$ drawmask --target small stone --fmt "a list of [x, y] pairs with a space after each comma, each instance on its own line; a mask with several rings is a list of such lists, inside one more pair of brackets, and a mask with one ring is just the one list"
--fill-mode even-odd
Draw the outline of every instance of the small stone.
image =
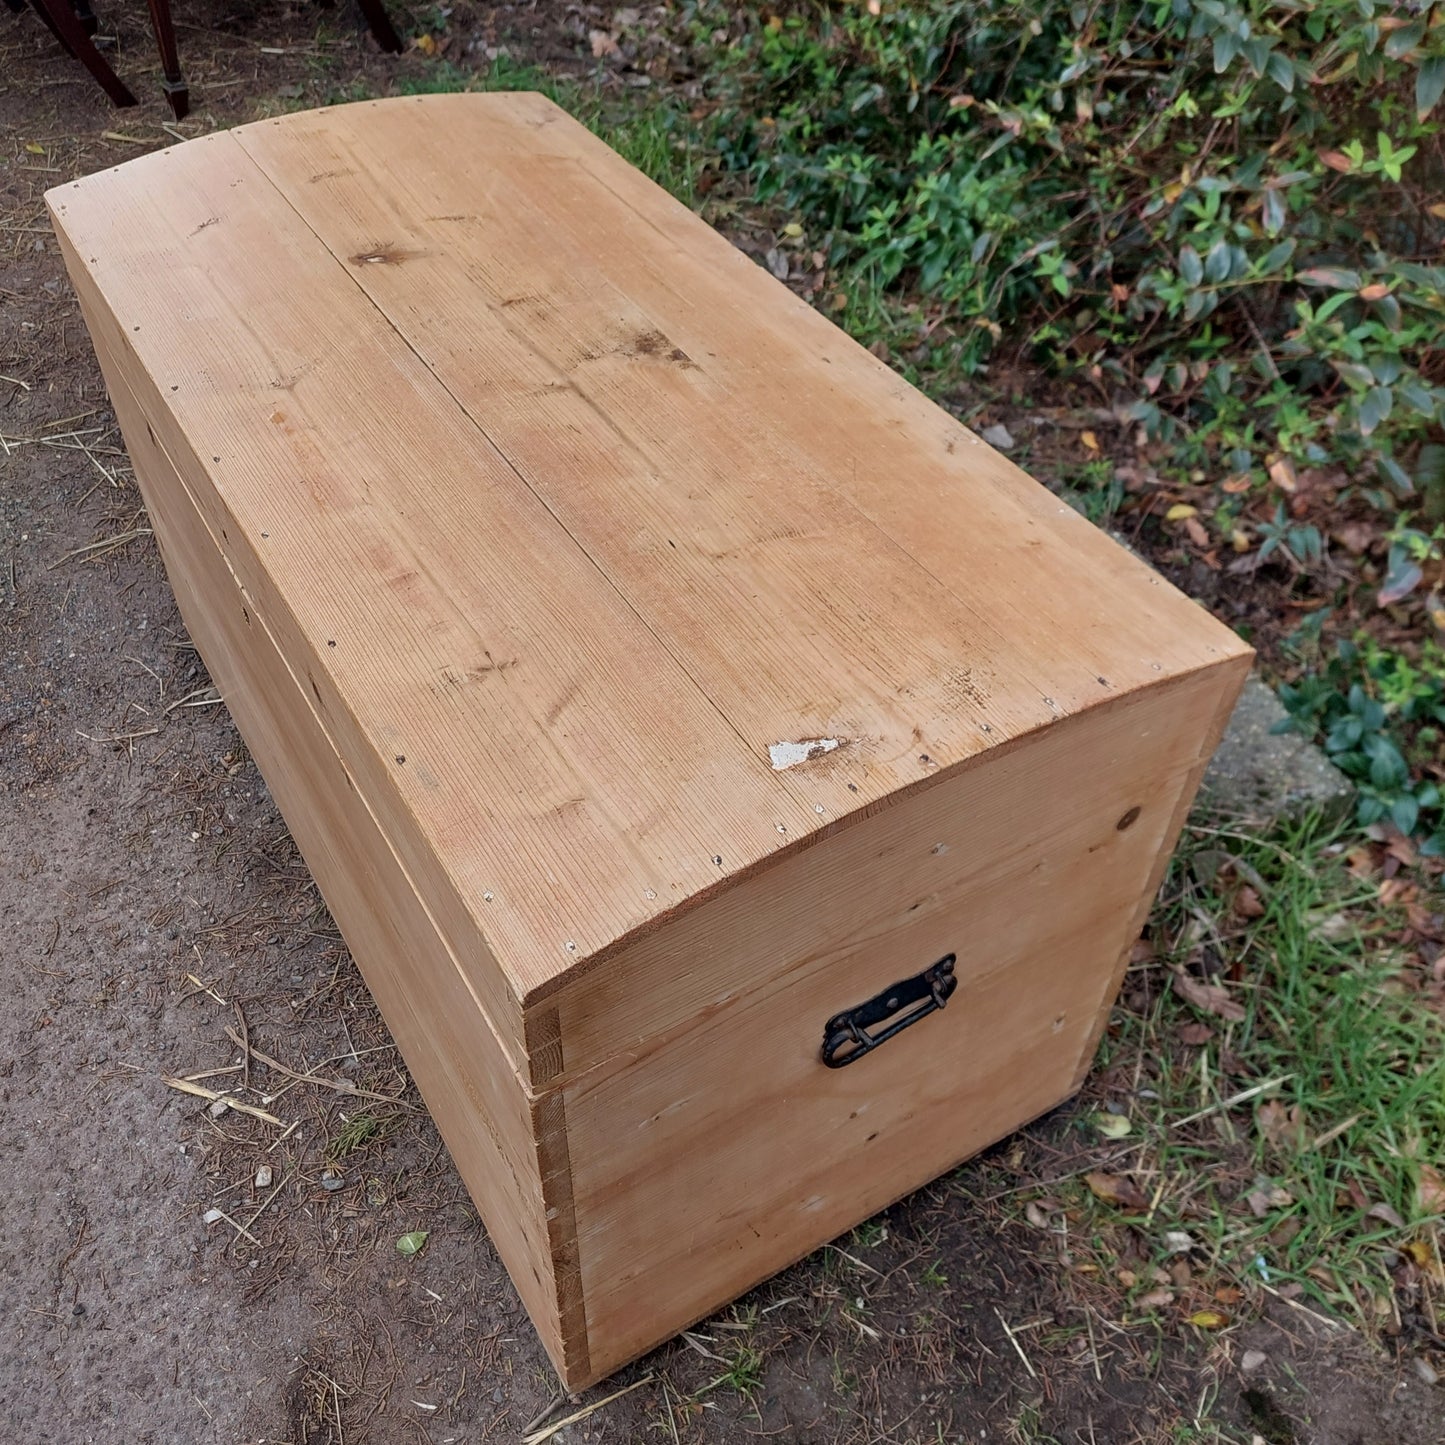
[[320, 1181], [323, 1188], [333, 1192], [339, 1190], [344, 1187], [345, 1181], [341, 1173], [334, 1169], [329, 1168], [324, 1170]]
[[254, 1181], [256, 1189], [265, 1189], [270, 1187], [272, 1183], [273, 1173], [271, 1166], [263, 1165], [258, 1168]]
[[73, 1305], [72, 1311], [72, 1315], [78, 1318], [84, 1316], [86, 1312], [85, 1306], [81, 1303], [77, 1302]]
[[229, 1106], [226, 1100], [222, 1099], [216, 1099], [209, 1107], [209, 1111], [212, 1117], [218, 1118], [227, 1112]]
[[1420, 1379], [1428, 1386], [1436, 1386], [1440, 1380], [1439, 1372], [1426, 1360], [1421, 1357], [1416, 1357], [1413, 1362], [1415, 1370]]
[[499, 1386], [494, 1388], [492, 1395], [492, 1401], [499, 1404], [504, 1402], [506, 1397], [503, 1389]]
[[203, 1213], [203, 1224], [210, 1225], [220, 1222], [225, 1217], [224, 1212], [217, 1208], [212, 1208]]
[[1006, 426], [1002, 424], [997, 424], [984, 428], [980, 433], [981, 438], [990, 445], [1002, 451], [1012, 450], [1016, 444], [1015, 440]]
[[1249, 1350], [1243, 1356], [1241, 1362], [1241, 1371], [1245, 1374], [1253, 1373], [1267, 1363], [1268, 1356], [1263, 1352], [1258, 1350]]

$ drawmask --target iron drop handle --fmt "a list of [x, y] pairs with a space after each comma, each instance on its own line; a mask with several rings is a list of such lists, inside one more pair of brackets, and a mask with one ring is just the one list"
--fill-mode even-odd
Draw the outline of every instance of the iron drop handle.
[[[828, 1068], [840, 1068], [855, 1061], [921, 1019], [944, 1007], [958, 984], [954, 971], [957, 955], [950, 953], [919, 974], [900, 981], [864, 1003], [835, 1015], [825, 1025], [821, 1059]], [[874, 1025], [887, 1025], [870, 1033]]]

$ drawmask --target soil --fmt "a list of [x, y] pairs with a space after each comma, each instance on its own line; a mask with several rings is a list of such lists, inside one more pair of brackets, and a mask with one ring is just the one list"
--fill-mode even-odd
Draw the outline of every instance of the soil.
[[[1268, 1441], [1270, 1445], [1440, 1445], [1440, 1400], [1409, 1364], [1286, 1301], [1239, 1327], [1208, 1334], [1168, 1320], [1121, 1323], [1100, 1312], [1057, 1248], [1010, 1203], [1023, 1186], [1089, 1168], [1067, 1109], [900, 1205], [577, 1402], [567, 1401], [271, 799], [183, 631], [42, 206], [43, 189], [165, 143], [281, 108], [385, 90], [437, 61], [421, 51], [381, 57], [350, 10], [201, 0], [183, 7], [181, 39], [196, 112], [170, 125], [139, 4], [110, 4], [102, 16], [141, 105], [115, 112], [29, 13], [0, 22], [0, 838], [0, 1158], [0, 1431], [12, 1442], [289, 1442], [294, 1445], [507, 1441], [637, 1384], [554, 1437], [557, 1441], [1040, 1442]], [[498, 44], [556, 71], [591, 72], [588, 32], [609, 17], [582, 5], [453, 6], [441, 49], [454, 64], [475, 64]], [[250, 1084], [266, 1119], [224, 1109], [168, 1081], [197, 1088]], [[414, 1258], [395, 1247], [411, 1231], [427, 1232]]]

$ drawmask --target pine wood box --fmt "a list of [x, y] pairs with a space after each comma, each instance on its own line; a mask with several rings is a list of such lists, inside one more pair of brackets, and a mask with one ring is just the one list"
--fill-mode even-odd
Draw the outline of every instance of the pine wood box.
[[1071, 1094], [1089, 1067], [1131, 944], [1250, 660], [1239, 640], [902, 380], [544, 98], [519, 93], [385, 100], [271, 120], [191, 141], [51, 192], [52, 214], [184, 618], [293, 831], [563, 1379], [591, 1383]]

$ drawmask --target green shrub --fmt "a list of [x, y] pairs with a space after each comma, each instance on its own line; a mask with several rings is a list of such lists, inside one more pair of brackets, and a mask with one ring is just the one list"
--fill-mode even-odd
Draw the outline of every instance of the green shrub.
[[980, 370], [1003, 335], [1027, 339], [1052, 364], [1084, 372], [1130, 402], [1140, 423], [1261, 482], [1272, 452], [1308, 463], [1343, 461], [1376, 487], [1379, 503], [1425, 489], [1427, 511], [1445, 515], [1440, 439], [1445, 414], [1445, 158], [1438, 119], [1445, 82], [1445, 0], [1412, 0], [1394, 8], [1366, 0], [969, 0], [869, 0], [838, 5], [805, 0], [781, 15], [747, 5], [739, 34], [732, 9], [698, 0], [697, 21], [735, 25], [723, 60], [732, 103], [721, 127], [725, 162], [750, 172], [760, 194], [787, 205], [850, 281], [924, 299], [963, 372]]
[[1403, 833], [1425, 835], [1424, 852], [1445, 854], [1445, 810], [1434, 764], [1441, 756], [1441, 742], [1445, 732], [1445, 656], [1438, 644], [1427, 641], [1414, 661], [1363, 636], [1356, 641], [1341, 641], [1323, 665], [1307, 673], [1298, 683], [1279, 690], [1294, 727], [1318, 738], [1331, 758], [1359, 788], [1357, 818], [1365, 826], [1389, 818]]

